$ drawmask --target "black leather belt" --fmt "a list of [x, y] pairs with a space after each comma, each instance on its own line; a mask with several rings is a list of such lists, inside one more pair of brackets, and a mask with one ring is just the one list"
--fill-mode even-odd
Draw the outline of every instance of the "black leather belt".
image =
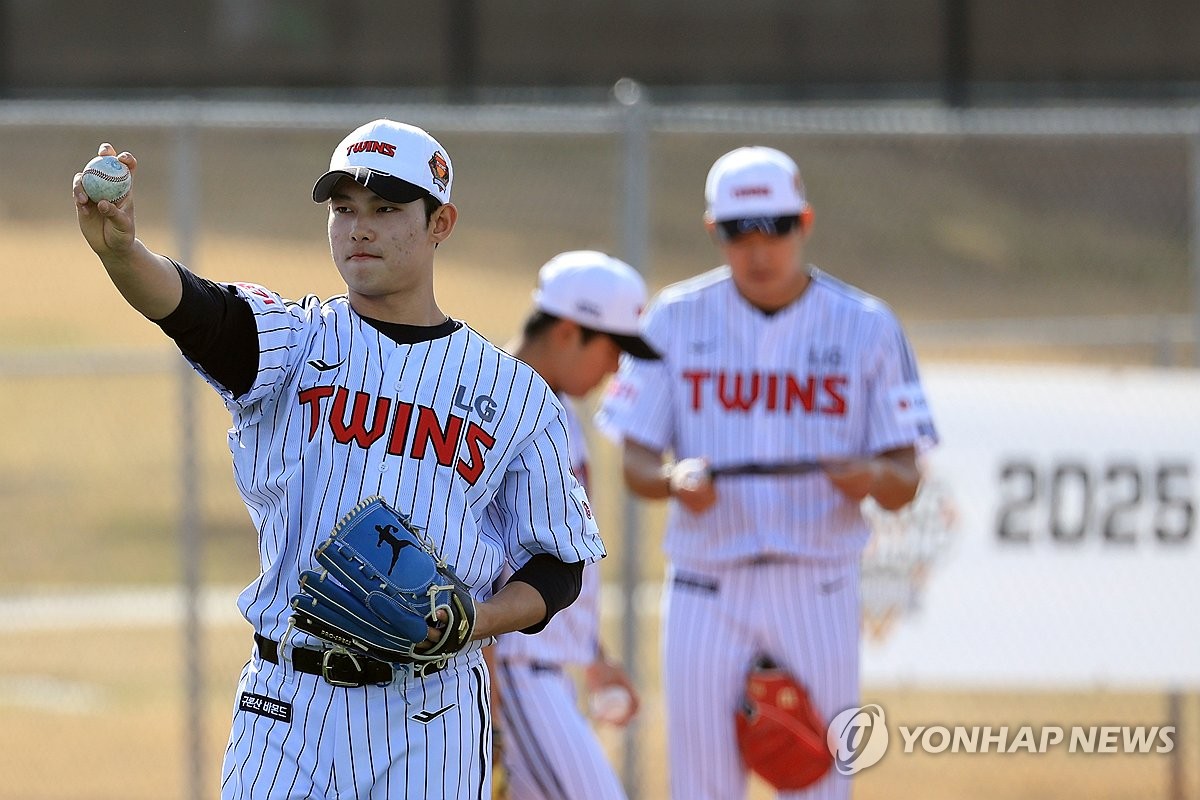
[[716, 579], [705, 576], [690, 573], [680, 572], [675, 572], [673, 579], [674, 585], [688, 589], [700, 591], [707, 593], [714, 594], [719, 591], [720, 584]]
[[[289, 660], [292, 666], [297, 671], [322, 677], [331, 685], [345, 687], [359, 687], [372, 684], [383, 685], [392, 683], [396, 672], [391, 664], [344, 650], [329, 649], [323, 650], [301, 647], [293, 647]], [[263, 661], [279, 665], [279, 644], [256, 633], [253, 638], [260, 657]], [[440, 670], [444, 667], [435, 663], [413, 663], [413, 675], [419, 677], [424, 677]]]
[[798, 561], [797, 557], [790, 555], [780, 553], [760, 555], [749, 559], [746, 563], [752, 566], [765, 566], [787, 564], [792, 564]]

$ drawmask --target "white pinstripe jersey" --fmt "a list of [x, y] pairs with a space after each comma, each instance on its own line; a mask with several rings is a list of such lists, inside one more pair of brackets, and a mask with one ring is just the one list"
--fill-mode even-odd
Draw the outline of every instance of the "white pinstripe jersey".
[[[598, 656], [599, 638], [599, 611], [601, 582], [599, 566], [592, 564], [584, 567], [581, 593], [574, 603], [554, 616], [543, 630], [535, 635], [512, 633], [500, 637], [497, 644], [497, 653], [500, 658], [559, 663], [589, 664]], [[566, 413], [571, 467], [578, 480], [588, 488], [588, 453], [585, 432], [569, 397], [559, 396]]]
[[563, 407], [541, 378], [525, 364], [501, 351], [464, 324], [450, 335], [410, 344], [397, 344], [354, 313], [344, 295], [322, 302], [311, 295], [295, 303], [254, 284], [236, 284], [256, 318], [260, 349], [258, 373], [251, 389], [237, 399], [215, 382], [233, 416], [229, 439], [237, 485], [258, 532], [261, 575], [240, 594], [238, 607], [257, 632], [274, 640], [285, 634], [300, 570], [317, 569], [312, 553], [341, 517], [365, 497], [378, 494], [422, 528], [479, 601], [487, 598], [506, 559], [518, 568], [536, 554], [549, 553], [566, 562], [591, 561], [605, 554], [585, 492], [570, 473]]
[[[811, 283], [797, 301], [769, 316], [740, 296], [726, 266], [663, 289], [644, 315], [644, 338], [664, 356], [659, 362], [624, 359], [598, 414], [598, 424], [607, 432], [683, 458], [706, 456], [713, 466], [748, 462], [767, 463], [869, 455], [900, 447], [937, 441], [912, 350], [894, 314], [883, 302], [814, 268]], [[820, 472], [792, 477], [751, 476], [718, 478], [716, 506], [705, 514], [693, 514], [671, 502], [664, 549], [675, 564], [699, 566], [733, 562], [770, 554], [832, 559], [858, 553], [870, 534], [858, 505], [847, 501]]]

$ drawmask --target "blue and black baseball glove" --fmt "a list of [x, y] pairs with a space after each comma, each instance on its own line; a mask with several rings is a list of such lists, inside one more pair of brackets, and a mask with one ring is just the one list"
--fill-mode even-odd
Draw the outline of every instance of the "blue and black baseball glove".
[[[300, 577], [301, 592], [291, 598], [294, 627], [335, 646], [393, 664], [442, 665], [469, 644], [475, 623], [475, 605], [468, 588], [405, 516], [376, 496], [365, 499], [338, 522], [329, 538], [316, 549], [315, 556], [323, 571], [303, 571]], [[437, 642], [430, 642], [430, 627], [441, 632]]]

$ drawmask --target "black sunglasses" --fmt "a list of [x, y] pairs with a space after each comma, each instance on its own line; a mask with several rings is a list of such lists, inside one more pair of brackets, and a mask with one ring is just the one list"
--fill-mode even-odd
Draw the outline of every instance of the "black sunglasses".
[[792, 232], [800, 223], [800, 215], [791, 215], [776, 217], [759, 217], [721, 221], [716, 223], [716, 229], [721, 240], [728, 243], [737, 241], [755, 232], [760, 232], [768, 236], [777, 237], [784, 236]]

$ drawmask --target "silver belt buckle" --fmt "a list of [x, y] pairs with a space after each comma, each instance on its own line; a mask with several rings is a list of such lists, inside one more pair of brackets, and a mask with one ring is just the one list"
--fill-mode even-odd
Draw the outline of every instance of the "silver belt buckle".
[[[321, 676], [329, 684], [333, 686], [352, 688], [365, 685], [365, 681], [361, 679], [363, 672], [362, 666], [355, 654], [343, 647], [329, 648], [323, 652], [321, 664]], [[331, 670], [336, 667], [333, 661], [335, 656], [342, 656], [347, 657], [360, 677], [358, 681], [345, 681], [336, 679], [331, 676]]]

